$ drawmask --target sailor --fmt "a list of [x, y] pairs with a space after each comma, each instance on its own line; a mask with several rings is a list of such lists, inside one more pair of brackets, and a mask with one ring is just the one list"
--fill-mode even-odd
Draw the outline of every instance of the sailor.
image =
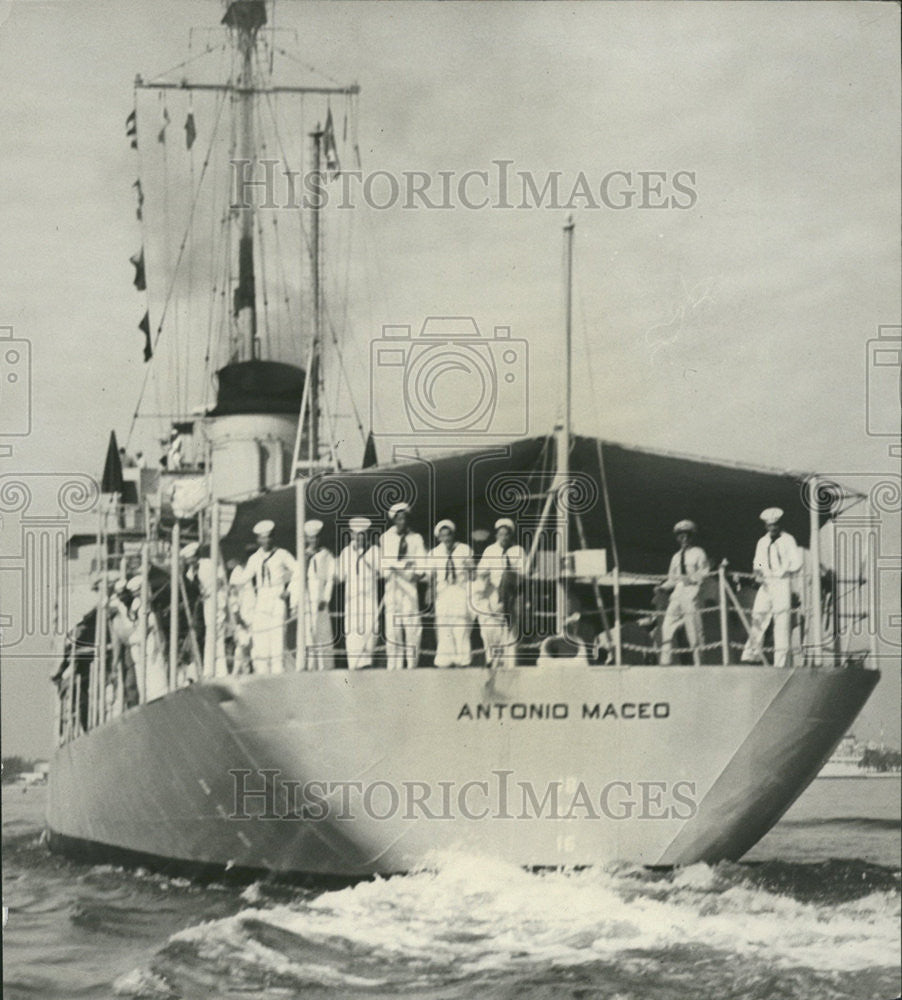
[[[145, 618], [145, 632], [143, 636], [139, 623], [144, 610], [141, 599], [142, 581], [141, 576], [133, 576], [127, 583], [128, 592], [132, 595], [128, 611], [129, 617], [133, 624], [130, 642], [133, 661], [138, 666], [136, 679], [141, 690], [141, 701], [149, 701], [161, 696], [168, 691], [168, 671], [163, 652], [165, 644], [161, 642], [158, 630], [157, 619], [148, 593], [149, 603]], [[144, 641], [143, 657], [141, 646]]]
[[[305, 522], [303, 530], [305, 539], [304, 562], [306, 569], [306, 670], [331, 670], [334, 664], [333, 637], [329, 610], [335, 578], [335, 559], [331, 552], [319, 542], [323, 524], [320, 520], [313, 519]], [[292, 590], [292, 606], [298, 608], [300, 571], [297, 567]]]
[[392, 525], [380, 538], [380, 570], [385, 583], [384, 599], [387, 669], [414, 668], [418, 666], [422, 631], [422, 621], [419, 603], [418, 583], [422, 576], [425, 547], [421, 535], [410, 530], [408, 524], [409, 504], [402, 502], [393, 505], [388, 512]]
[[434, 534], [439, 543], [429, 553], [434, 599], [437, 646], [434, 663], [437, 668], [469, 666], [471, 661], [471, 635], [473, 619], [470, 603], [470, 584], [474, 571], [473, 552], [469, 545], [455, 540], [456, 525], [446, 518], [435, 525]]
[[752, 611], [752, 620], [748, 640], [742, 654], [742, 662], [760, 662], [762, 658], [762, 643], [767, 628], [773, 620], [774, 650], [774, 665], [780, 667], [789, 666], [790, 618], [792, 598], [792, 578], [802, 567], [802, 556], [793, 536], [781, 530], [780, 523], [784, 513], [780, 508], [772, 507], [763, 511], [760, 516], [766, 527], [766, 533], [757, 543], [753, 565], [754, 575], [759, 584]]
[[499, 518], [494, 525], [497, 540], [484, 550], [476, 572], [477, 580], [474, 593], [474, 600], [488, 666], [505, 667], [514, 665], [517, 639], [519, 632], [519, 593], [527, 562], [526, 554], [522, 547], [514, 543], [515, 523], [510, 518]]
[[253, 668], [255, 673], [281, 673], [284, 669], [284, 633], [287, 607], [288, 587], [297, 568], [297, 562], [290, 553], [274, 545], [273, 534], [276, 525], [270, 519], [257, 522], [253, 529], [259, 547], [249, 558], [246, 570], [248, 580], [253, 587], [255, 598], [251, 626]]
[[[202, 659], [205, 642], [206, 630], [198, 568], [200, 544], [195, 541], [187, 544], [180, 549], [179, 556], [183, 568], [182, 575], [185, 593], [179, 595], [179, 638], [184, 644], [184, 636], [188, 636], [187, 644], [183, 646], [185, 661], [185, 679], [197, 679], [203, 668], [202, 662], [195, 662]], [[183, 596], [187, 605], [186, 609], [182, 610]]]
[[[203, 652], [203, 671], [205, 676], [224, 676], [226, 672], [225, 646], [226, 596], [227, 581], [221, 564], [215, 571], [212, 559], [198, 552], [196, 567], [196, 576], [199, 589], [199, 598], [202, 604], [204, 641]], [[218, 591], [216, 623], [213, 622], [214, 587]]]
[[176, 426], [173, 426], [170, 435], [166, 457], [166, 468], [170, 471], [176, 471], [181, 470], [183, 462], [182, 439], [180, 432]]
[[251, 637], [250, 626], [253, 619], [254, 601], [253, 580], [248, 576], [247, 567], [234, 557], [225, 563], [228, 575], [227, 620], [227, 633], [225, 646], [228, 673], [242, 674], [249, 673], [251, 669]]
[[379, 549], [368, 544], [367, 534], [372, 524], [367, 517], [352, 517], [348, 523], [352, 534], [349, 544], [342, 549], [337, 562], [337, 578], [344, 586], [344, 621], [345, 643], [348, 669], [360, 669], [371, 666], [378, 624], [378, 597]]
[[670, 593], [662, 627], [660, 665], [670, 665], [673, 661], [673, 638], [678, 626], [683, 625], [696, 666], [700, 665], [703, 630], [699, 606], [699, 589], [710, 569], [707, 557], [703, 549], [694, 543], [698, 527], [690, 520], [680, 520], [674, 525], [673, 532], [679, 546], [670, 563], [668, 577], [657, 587], [661, 591]]
[[135, 628], [128, 612], [131, 597], [125, 578], [120, 578], [114, 583], [108, 603], [108, 626], [111, 643], [111, 673], [115, 692], [114, 699], [114, 714], [121, 714], [122, 710], [138, 704], [139, 694], [134, 660], [132, 654], [131, 642]]

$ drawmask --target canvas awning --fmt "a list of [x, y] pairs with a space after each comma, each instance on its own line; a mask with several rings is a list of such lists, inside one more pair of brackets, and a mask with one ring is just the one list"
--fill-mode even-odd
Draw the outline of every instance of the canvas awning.
[[[748, 570], [763, 527], [758, 515], [765, 507], [778, 506], [785, 511], [783, 527], [805, 546], [809, 536], [809, 515], [805, 500], [805, 474], [759, 469], [661, 453], [601, 441], [601, 447], [620, 568], [633, 573], [664, 573], [674, 548], [673, 524], [686, 517], [699, 524], [699, 539], [713, 565], [726, 558], [734, 570]], [[394, 465], [325, 475], [307, 483], [306, 516], [324, 521], [323, 542], [335, 551], [345, 541], [349, 517], [362, 514], [372, 519], [375, 528], [387, 526], [387, 507], [400, 499], [412, 503], [411, 525], [432, 545], [432, 526], [444, 517], [455, 521], [459, 540], [469, 540], [474, 529], [491, 529], [499, 516], [515, 518], [521, 538], [537, 526], [546, 493], [554, 480], [553, 448], [547, 437], [518, 440], [513, 444], [424, 459], [412, 456]], [[599, 443], [593, 438], [575, 437], [569, 462], [574, 478], [574, 507], [580, 517], [587, 548], [608, 548], [613, 566], [613, 544], [607, 527], [599, 462]], [[242, 558], [253, 541], [252, 525], [263, 518], [275, 521], [277, 544], [295, 551], [295, 488], [289, 485], [240, 504], [224, 545], [226, 553]], [[581, 547], [575, 514], [571, 529], [571, 548]]]

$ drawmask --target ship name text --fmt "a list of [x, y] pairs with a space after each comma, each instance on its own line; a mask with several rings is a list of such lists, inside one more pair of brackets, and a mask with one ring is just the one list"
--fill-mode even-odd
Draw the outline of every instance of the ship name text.
[[570, 704], [565, 702], [549, 703], [462, 703], [457, 715], [457, 721], [502, 720], [563, 720], [574, 718], [604, 721], [610, 719], [637, 720], [662, 720], [670, 717], [670, 703], [665, 701], [649, 702], [595, 703], [585, 703], [572, 709]]

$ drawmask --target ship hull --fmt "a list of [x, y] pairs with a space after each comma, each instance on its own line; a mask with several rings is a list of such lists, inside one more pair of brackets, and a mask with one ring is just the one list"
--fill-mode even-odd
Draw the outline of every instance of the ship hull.
[[193, 685], [136, 708], [61, 747], [53, 760], [48, 801], [48, 834], [53, 849], [98, 860], [130, 860], [171, 870], [353, 877], [409, 871], [427, 863], [435, 851], [465, 850], [527, 866], [589, 865], [624, 860], [650, 866], [737, 859], [763, 836], [817, 774], [865, 702], [880, 674], [859, 668], [784, 670], [754, 666], [602, 668], [562, 663], [541, 668], [293, 673]]

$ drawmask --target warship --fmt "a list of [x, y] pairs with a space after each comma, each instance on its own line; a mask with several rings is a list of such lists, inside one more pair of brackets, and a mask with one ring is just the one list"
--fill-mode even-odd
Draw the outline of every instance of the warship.
[[[816, 476], [659, 452], [574, 433], [571, 424], [571, 289], [574, 225], [566, 220], [561, 417], [543, 434], [482, 439], [462, 450], [455, 430], [490, 419], [506, 385], [527, 373], [508, 329], [483, 338], [473, 320], [427, 318], [419, 331], [387, 329], [372, 360], [396, 380], [412, 433], [381, 463], [362, 417], [363, 466], [345, 469], [337, 456], [323, 358], [341, 373], [341, 311], [330, 302], [324, 247], [338, 243], [337, 222], [320, 197], [268, 218], [265, 207], [234, 196], [234, 170], [254, 180], [276, 154], [326, 190], [354, 145], [357, 85], [279, 83], [272, 67], [285, 53], [264, 0], [232, 0], [202, 50], [170, 74], [135, 81], [136, 103], [126, 127], [144, 175], [136, 185], [143, 231], [159, 244], [133, 257], [139, 291], [159, 282], [142, 324], [148, 375], [141, 406], [164, 412], [165, 461], [152, 467], [110, 441], [95, 530], [69, 540], [71, 567], [88, 565], [94, 605], [71, 626], [57, 675], [58, 703], [47, 812], [48, 844], [63, 854], [201, 876], [351, 878], [411, 871], [441, 851], [464, 850], [530, 867], [599, 865], [620, 861], [660, 867], [739, 858], [767, 832], [820, 772], [881, 676], [821, 557], [830, 522], [864, 498]], [[500, 657], [480, 637], [480, 608], [460, 618], [474, 649], [468, 666], [437, 667], [435, 597], [427, 564], [413, 566], [424, 643], [413, 669], [387, 669], [386, 600], [381, 578], [371, 661], [358, 670], [347, 651], [342, 587], [311, 605], [309, 572], [298, 570], [286, 591], [277, 662], [256, 656], [264, 638], [253, 622], [254, 591], [242, 569], [260, 534], [302, 566], [312, 533], [336, 555], [356, 532], [373, 554], [399, 503], [420, 533], [447, 519], [473, 548], [466, 575], [476, 581], [489, 533], [506, 524], [524, 557], [521, 571], [498, 608], [509, 639]], [[745, 571], [761, 531], [760, 510], [780, 507], [783, 530], [806, 543], [792, 580], [791, 649], [782, 656], [766, 644], [744, 661], [757, 582]], [[691, 642], [677, 630], [678, 646], [662, 666], [663, 573], [675, 551], [670, 525], [688, 516], [698, 524], [710, 567], [697, 589], [701, 633]], [[484, 396], [439, 413], [423, 380], [451, 351], [480, 377]], [[175, 154], [190, 157], [190, 183], [167, 194]], [[211, 189], [218, 159], [230, 162], [229, 191]], [[183, 75], [211, 58], [220, 79]], [[187, 229], [172, 224], [177, 209], [186, 209]], [[327, 637], [310, 626], [325, 614]]]

